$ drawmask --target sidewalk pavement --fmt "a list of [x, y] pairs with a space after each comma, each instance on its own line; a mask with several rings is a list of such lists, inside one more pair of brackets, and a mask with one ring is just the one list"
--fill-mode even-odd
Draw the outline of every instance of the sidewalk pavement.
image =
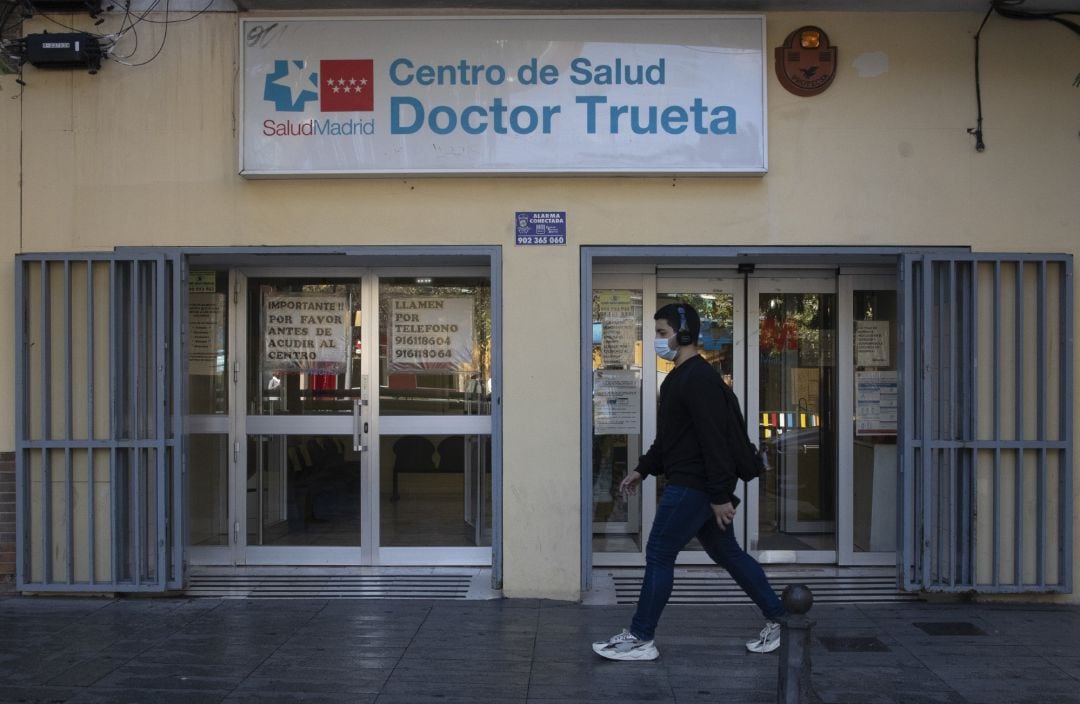
[[[650, 663], [610, 662], [592, 654], [589, 642], [611, 636], [629, 623], [632, 606], [593, 606], [526, 599], [481, 601], [126, 599], [16, 597], [0, 599], [0, 702], [278, 703], [297, 702], [368, 704], [537, 704], [678, 702], [775, 703], [778, 655], [747, 654], [742, 644], [756, 635], [763, 621], [752, 606], [668, 606], [656, 637], [662, 658]], [[814, 606], [813, 685], [824, 702], [861, 704], [910, 703], [1045, 704], [1080, 701], [1080, 608], [1019, 605], [917, 604]]]

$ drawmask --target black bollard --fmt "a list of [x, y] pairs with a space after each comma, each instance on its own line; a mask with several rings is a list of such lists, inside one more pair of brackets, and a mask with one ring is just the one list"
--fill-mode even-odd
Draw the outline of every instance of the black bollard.
[[814, 622], [806, 615], [813, 603], [813, 594], [806, 585], [794, 584], [786, 587], [782, 594], [782, 602], [789, 615], [782, 619], [781, 643], [779, 651], [779, 665], [777, 699], [778, 704], [820, 704], [820, 700], [812, 688], [811, 677], [811, 658], [810, 654], [811, 634]]

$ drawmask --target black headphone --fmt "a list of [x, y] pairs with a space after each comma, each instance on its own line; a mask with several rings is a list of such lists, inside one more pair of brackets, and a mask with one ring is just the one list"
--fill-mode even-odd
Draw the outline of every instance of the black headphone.
[[675, 337], [677, 343], [681, 346], [688, 346], [694, 342], [693, 336], [688, 328], [684, 306], [680, 305], [677, 308], [680, 320], [680, 326]]

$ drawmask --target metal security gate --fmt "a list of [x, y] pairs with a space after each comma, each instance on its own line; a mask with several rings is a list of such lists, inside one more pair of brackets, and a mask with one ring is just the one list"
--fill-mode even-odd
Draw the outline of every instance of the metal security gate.
[[1072, 563], [1073, 292], [1071, 256], [1062, 255], [909, 254], [901, 257], [902, 312], [901, 345], [903, 389], [901, 393], [902, 583], [908, 590], [1002, 592], [1071, 592]]
[[166, 255], [92, 253], [19, 255], [16, 262], [17, 348], [17, 587], [23, 591], [150, 592], [182, 587], [181, 473], [180, 332], [181, 268], [179, 260]]

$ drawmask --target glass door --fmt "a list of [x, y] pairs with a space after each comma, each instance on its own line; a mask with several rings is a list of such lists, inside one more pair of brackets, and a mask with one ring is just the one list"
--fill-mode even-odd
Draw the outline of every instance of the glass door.
[[749, 485], [748, 510], [749, 546], [763, 562], [836, 562], [837, 545], [837, 363], [836, 340], [838, 310], [835, 274], [820, 278], [764, 276], [749, 279], [748, 313], [755, 322], [750, 350], [750, 387], [756, 391], [751, 401], [752, 417], [759, 419], [757, 444], [767, 450], [772, 470]]
[[[699, 352], [742, 397], [744, 374], [744, 331], [743, 278], [730, 271], [706, 277], [695, 271], [692, 275], [669, 274], [665, 276], [601, 274], [594, 276], [592, 308], [592, 388], [593, 392], [592, 541], [594, 565], [643, 565], [645, 545], [664, 481], [650, 476], [643, 484], [640, 492], [628, 500], [618, 495], [617, 486], [655, 437], [659, 387], [673, 366], [652, 354], [653, 315], [660, 306], [676, 301], [690, 302], [700, 314], [702, 327], [698, 342]], [[710, 564], [709, 559], [695, 539], [679, 556], [679, 564]], [[742, 540], [745, 526], [736, 521], [737, 536]]]
[[[658, 278], [655, 310], [669, 303], [684, 302], [693, 306], [701, 320], [701, 329], [697, 344], [699, 352], [735, 392], [745, 413], [745, 365], [743, 280], [741, 276], [730, 275], [724, 278], [712, 279], [671, 277]], [[678, 564], [713, 564], [695, 537], [678, 556]], [[656, 403], [661, 383], [674, 368], [674, 364], [652, 355], [656, 366]], [[736, 537], [742, 545], [745, 537], [745, 510], [740, 510], [735, 522]], [[658, 502], [663, 490], [664, 481], [662, 476], [656, 480], [656, 489], [653, 501]], [[745, 483], [739, 482], [735, 495], [745, 502]], [[654, 330], [651, 324], [647, 330]]]
[[648, 501], [644, 503], [640, 495], [654, 491], [651, 480], [637, 495], [628, 498], [620, 495], [618, 487], [642, 453], [642, 425], [655, 425], [655, 412], [642, 405], [643, 365], [653, 364], [643, 355], [644, 318], [652, 313], [642, 302], [648, 299], [643, 275], [601, 275], [594, 277], [592, 296], [591, 374], [593, 405], [591, 520], [591, 536], [594, 561], [598, 564], [637, 564], [644, 546], [645, 529], [652, 519]]
[[[738, 486], [742, 503], [735, 526], [740, 541], [764, 563], [880, 565], [895, 563], [897, 342], [895, 276], [768, 270], [747, 275], [718, 271], [707, 277], [702, 271], [649, 274], [596, 274], [593, 281], [592, 320], [593, 455], [591, 500], [593, 565], [640, 565], [663, 481], [650, 478], [630, 502], [616, 495], [617, 484], [655, 437], [657, 390], [672, 366], [648, 352], [654, 311], [667, 303], [683, 300], [694, 305], [703, 318], [698, 350], [736, 391], [747, 417], [752, 440], [767, 451], [771, 467], [759, 480]], [[707, 557], [694, 540], [679, 556], [680, 564], [709, 564]]]
[[899, 501], [897, 432], [898, 428], [899, 370], [898, 306], [895, 275], [841, 275], [839, 279], [840, 297], [839, 393], [840, 417], [849, 420], [838, 424], [838, 443], [840, 464], [839, 561], [842, 565], [896, 565], [896, 524]]
[[234, 437], [234, 511], [238, 525], [233, 538], [242, 564], [357, 564], [369, 561], [375, 538], [365, 520], [370, 511], [369, 444], [371, 418], [365, 335], [374, 325], [370, 275], [365, 272], [350, 272], [346, 275], [284, 271], [236, 273], [234, 307], [237, 313], [234, 377], [238, 384]]
[[230, 412], [234, 390], [230, 368], [233, 340], [230, 332], [234, 315], [229, 305], [230, 272], [226, 269], [188, 271], [187, 309], [185, 322], [187, 362], [186, 456], [187, 474], [186, 558], [192, 564], [232, 564], [236, 557], [233, 546], [232, 484], [230, 480], [232, 422]]
[[378, 540], [373, 559], [379, 564], [490, 565], [492, 537], [492, 323], [490, 273], [486, 270], [378, 271], [378, 334], [372, 341], [372, 401], [376, 446], [369, 456], [373, 462], [372, 529]]
[[492, 537], [492, 326], [490, 272], [487, 268], [426, 271], [321, 268], [194, 272], [188, 314], [189, 417], [189, 556], [194, 564], [331, 565], [391, 564], [414, 565], [490, 565]]

